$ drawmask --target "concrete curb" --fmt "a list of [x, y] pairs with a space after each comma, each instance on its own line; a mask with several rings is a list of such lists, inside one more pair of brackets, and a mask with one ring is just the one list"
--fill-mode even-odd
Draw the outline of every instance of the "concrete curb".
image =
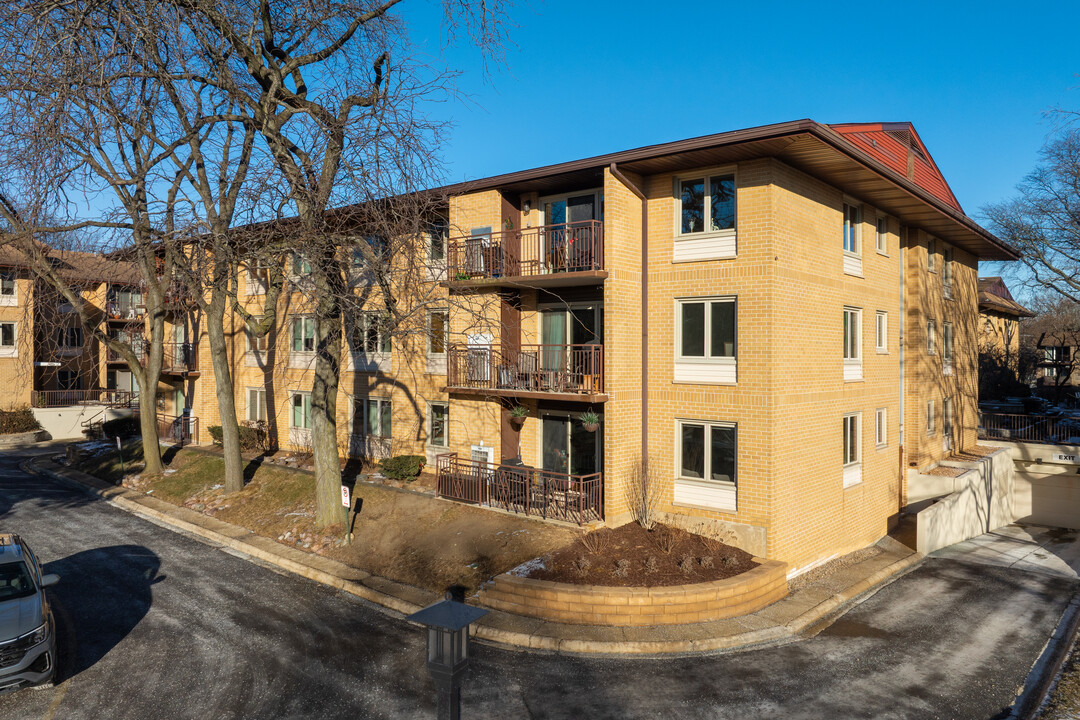
[[[664, 630], [693, 626], [664, 626], [656, 628], [605, 628], [549, 622], [494, 610], [472, 627], [474, 638], [514, 648], [573, 654], [656, 656], [744, 650], [814, 636], [851, 607], [919, 564], [923, 556], [912, 552], [812, 606], [785, 622], [759, 620], [765, 627], [706, 637], [663, 639]], [[64, 468], [50, 461], [38, 459], [23, 463], [26, 471], [41, 474], [98, 497], [116, 507], [172, 529], [186, 532], [243, 555], [348, 593], [404, 616], [441, 599], [437, 594], [380, 577], [332, 560], [285, 546], [253, 532], [182, 507], [111, 484], [81, 472]], [[588, 638], [597, 634], [624, 635], [613, 639]], [[622, 634], [625, 630], [637, 630], [633, 639]], [[514, 628], [516, 624], [530, 627], [527, 632]], [[787, 599], [776, 602], [770, 608], [781, 606]], [[710, 632], [703, 624], [701, 632]]]
[[1007, 718], [1025, 719], [1033, 717], [1047, 697], [1052, 686], [1056, 680], [1067, 657], [1080, 627], [1080, 590], [1073, 596], [1065, 610], [1053, 634], [1044, 647], [1025, 681], [1022, 691], [1013, 705]]

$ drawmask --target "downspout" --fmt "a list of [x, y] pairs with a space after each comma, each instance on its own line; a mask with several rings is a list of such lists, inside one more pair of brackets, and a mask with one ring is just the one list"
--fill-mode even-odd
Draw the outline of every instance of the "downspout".
[[904, 447], [905, 409], [905, 367], [904, 363], [905, 343], [905, 317], [904, 312], [905, 290], [905, 259], [906, 247], [910, 229], [902, 226], [901, 232], [898, 236], [899, 240], [898, 254], [899, 260], [899, 316], [898, 320], [899, 334], [899, 417], [898, 457], [899, 466], [898, 489], [898, 510], [902, 510], [904, 503], [904, 477], [906, 470]]
[[646, 195], [618, 169], [613, 161], [610, 165], [610, 173], [641, 200], [641, 378], [641, 461], [646, 462], [648, 458], [648, 293], [648, 210]]

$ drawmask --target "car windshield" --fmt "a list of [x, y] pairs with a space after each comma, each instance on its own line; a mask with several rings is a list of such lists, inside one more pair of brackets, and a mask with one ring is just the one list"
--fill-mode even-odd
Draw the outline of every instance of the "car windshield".
[[0, 602], [8, 600], [32, 596], [37, 592], [31, 575], [24, 562], [19, 561], [4, 564], [0, 564]]

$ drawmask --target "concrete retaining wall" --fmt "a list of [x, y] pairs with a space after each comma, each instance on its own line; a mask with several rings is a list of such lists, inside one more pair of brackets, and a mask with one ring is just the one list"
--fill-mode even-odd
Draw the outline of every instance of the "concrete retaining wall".
[[506, 574], [496, 577], [493, 584], [480, 592], [480, 603], [497, 610], [564, 623], [615, 626], [646, 626], [705, 622], [749, 614], [783, 598], [788, 594], [786, 578], [787, 564], [778, 561], [753, 558], [760, 566], [732, 578], [704, 583], [662, 587], [632, 588], [569, 584], [523, 578]]
[[0, 435], [0, 449], [19, 447], [33, 443], [45, 441], [50, 439], [49, 434], [43, 430], [21, 433]]
[[1014, 506], [1017, 519], [1033, 524], [1080, 529], [1080, 445], [1053, 445], [997, 441], [979, 441], [985, 445], [990, 445], [1006, 449], [1015, 460], [1016, 476], [1014, 487]]
[[960, 478], [942, 478], [958, 485], [958, 489], [917, 513], [917, 551], [926, 554], [1007, 525], [1015, 520], [1014, 499], [1014, 464], [1010, 453], [1003, 449], [977, 461], [943, 461], [940, 465], [968, 469]]
[[48, 432], [54, 440], [73, 439], [80, 439], [84, 438], [82, 423], [96, 418], [106, 420], [130, 416], [133, 411], [128, 409], [116, 409], [90, 405], [88, 406], [74, 406], [58, 408], [35, 408], [31, 410], [44, 430]]

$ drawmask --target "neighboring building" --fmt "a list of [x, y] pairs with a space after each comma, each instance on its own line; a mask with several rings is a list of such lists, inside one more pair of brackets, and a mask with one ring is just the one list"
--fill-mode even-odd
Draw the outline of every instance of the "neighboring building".
[[1020, 350], [1020, 319], [1034, 317], [1034, 313], [1015, 301], [1001, 277], [987, 277], [978, 279], [979, 305], [979, 324], [981, 329], [980, 342], [984, 351], [999, 354], [1014, 370]]
[[[803, 120], [657, 145], [494, 177], [447, 188], [446, 234], [433, 233], [425, 261], [433, 290], [415, 332], [390, 340], [380, 331], [378, 313], [349, 317], [338, 411], [342, 455], [424, 454], [438, 470], [441, 495], [577, 520], [623, 524], [632, 517], [632, 485], [644, 457], [661, 491], [660, 510], [714, 526], [749, 551], [802, 568], [875, 542], [906, 503], [906, 469], [927, 469], [953, 451], [975, 443], [979, 300], [978, 260], [1016, 260], [1015, 252], [966, 216], [910, 123], [827, 125]], [[226, 319], [240, 417], [267, 423], [280, 445], [299, 450], [308, 444], [314, 339], [302, 256], [291, 263], [290, 291], [282, 294], [277, 329], [264, 339], [250, 338], [236, 314]], [[213, 374], [207, 363], [177, 399], [209, 426], [218, 422]], [[240, 272], [239, 299], [252, 314], [260, 313], [267, 283], [257, 268]], [[509, 412], [518, 403], [529, 411], [518, 431]], [[195, 338], [201, 360], [210, 358], [205, 330]], [[593, 432], [579, 421], [586, 410], [600, 415]]]

